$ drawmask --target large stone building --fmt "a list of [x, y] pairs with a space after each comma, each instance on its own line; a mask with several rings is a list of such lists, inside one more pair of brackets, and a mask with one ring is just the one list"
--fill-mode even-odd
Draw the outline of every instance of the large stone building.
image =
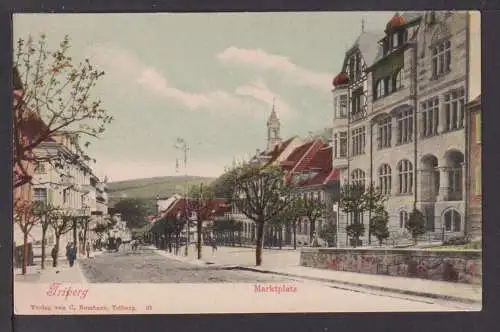
[[[465, 218], [465, 163], [466, 143], [464, 114], [467, 101], [468, 45], [468, 14], [464, 12], [421, 12], [413, 13], [395, 14], [386, 26], [375, 32], [363, 31], [347, 52], [339, 74], [334, 79], [333, 167], [340, 169], [341, 185], [352, 183], [374, 184], [387, 196], [387, 209], [390, 218], [389, 225], [392, 243], [405, 240], [407, 236], [405, 225], [413, 208], [419, 209], [425, 214], [427, 231], [437, 239], [443, 236], [463, 235]], [[339, 229], [340, 245], [349, 245], [345, 232], [346, 225], [353, 222], [361, 222], [368, 226], [368, 213], [349, 217], [339, 212]], [[362, 239], [363, 245], [367, 243], [368, 230]]]

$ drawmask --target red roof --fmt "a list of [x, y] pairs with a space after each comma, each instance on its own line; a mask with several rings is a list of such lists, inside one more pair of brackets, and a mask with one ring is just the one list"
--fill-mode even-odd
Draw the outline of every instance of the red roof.
[[311, 147], [314, 143], [314, 141], [313, 141], [306, 143], [296, 148], [281, 164], [284, 168], [289, 170], [293, 168], [301, 159], [304, 155]]
[[[179, 214], [183, 219], [186, 215], [186, 213], [190, 214], [196, 210], [198, 210], [198, 201], [192, 200], [187, 200], [184, 198], [180, 198], [171, 204], [169, 208], [165, 212], [161, 213], [161, 219], [171, 219], [176, 218]], [[203, 201], [206, 205], [201, 209], [203, 214], [207, 214], [206, 218], [209, 218], [213, 216], [218, 216], [230, 211], [231, 207], [226, 199], [218, 198], [214, 199], [211, 199]]]
[[344, 85], [348, 83], [349, 79], [348, 75], [344, 72], [341, 72], [335, 76], [332, 83], [334, 87], [335, 86]]
[[405, 25], [405, 20], [403, 16], [402, 16], [398, 13], [396, 13], [387, 24], [386, 29], [389, 30], [397, 28], [397, 27]]
[[266, 155], [271, 157], [269, 161], [266, 164], [266, 166], [271, 164], [276, 161], [279, 157], [290, 144], [295, 138], [296, 137], [293, 137], [281, 143], [276, 145], [274, 149], [270, 152], [266, 153]]

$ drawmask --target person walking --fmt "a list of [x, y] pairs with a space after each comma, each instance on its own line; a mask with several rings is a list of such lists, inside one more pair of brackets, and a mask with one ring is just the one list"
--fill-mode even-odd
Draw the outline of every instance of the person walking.
[[72, 267], [73, 267], [77, 254], [76, 247], [74, 244], [70, 247], [68, 256], [69, 266]]
[[66, 246], [66, 257], [69, 262], [69, 257], [70, 249], [72, 245], [71, 241], [70, 243], [69, 241]]
[[55, 245], [52, 249], [51, 253], [52, 261], [52, 266], [55, 267], [56, 267], [57, 261], [58, 251], [56, 246]]
[[214, 259], [216, 254], [218, 248], [217, 247], [217, 243], [215, 239], [216, 238], [212, 238], [211, 242], [212, 250], [212, 255]]
[[87, 258], [90, 258], [90, 253], [91, 249], [90, 242], [87, 242], [86, 246], [86, 250]]

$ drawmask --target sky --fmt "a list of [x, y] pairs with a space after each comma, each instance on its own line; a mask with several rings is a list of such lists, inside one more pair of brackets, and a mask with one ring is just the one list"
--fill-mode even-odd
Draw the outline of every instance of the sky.
[[[105, 133], [89, 147], [89, 154], [98, 161], [92, 166], [99, 177], [106, 176], [112, 181], [158, 176], [189, 174], [216, 177], [235, 160], [247, 158], [258, 149], [264, 149], [266, 144], [266, 123], [275, 97], [282, 138], [319, 131], [332, 125], [331, 81], [340, 70], [345, 53], [360, 33], [363, 19], [367, 30], [382, 32], [393, 12], [309, 12], [305, 13], [216, 13], [202, 14], [168, 13], [146, 14], [15, 14], [14, 19], [14, 40], [46, 34], [49, 44], [57, 46], [66, 34], [71, 38], [71, 54], [75, 60], [87, 58], [106, 73], [93, 92], [93, 97], [101, 99], [105, 108], [116, 119], [107, 128]], [[180, 137], [190, 146], [186, 166], [176, 167], [176, 160], [183, 155], [175, 146], [175, 140]]]

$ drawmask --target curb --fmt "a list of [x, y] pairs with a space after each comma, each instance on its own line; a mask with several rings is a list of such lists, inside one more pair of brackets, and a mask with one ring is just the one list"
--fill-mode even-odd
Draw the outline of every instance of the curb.
[[379, 286], [363, 284], [359, 283], [335, 280], [324, 278], [312, 277], [280, 272], [249, 267], [243, 266], [234, 266], [233, 269], [255, 272], [262, 273], [266, 273], [283, 276], [298, 278], [322, 282], [351, 286], [380, 291], [396, 293], [407, 295], [431, 298], [468, 304], [479, 304], [483, 302], [471, 299], [453, 296], [432, 293], [416, 291], [406, 290], [402, 289]]

